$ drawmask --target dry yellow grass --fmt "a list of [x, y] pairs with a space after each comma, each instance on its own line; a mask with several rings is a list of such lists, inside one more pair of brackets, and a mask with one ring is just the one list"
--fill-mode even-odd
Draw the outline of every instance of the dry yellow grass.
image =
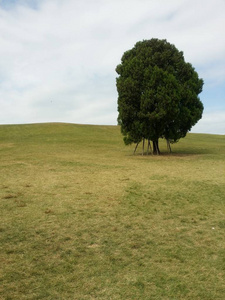
[[225, 193], [225, 136], [189, 134], [187, 138], [173, 146], [174, 154], [166, 155], [166, 142], [160, 141], [163, 155], [158, 157], [150, 156], [132, 155], [133, 147], [124, 147], [118, 127], [108, 126], [89, 126], [62, 124], [34, 124], [36, 125], [0, 126], [0, 163], [1, 259], [2, 263], [0, 295], [0, 299], [175, 299], [224, 299], [225, 251], [224, 245], [225, 221], [224, 197]]

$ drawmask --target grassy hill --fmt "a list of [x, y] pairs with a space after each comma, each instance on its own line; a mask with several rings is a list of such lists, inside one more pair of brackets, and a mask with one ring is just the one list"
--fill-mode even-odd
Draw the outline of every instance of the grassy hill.
[[173, 154], [166, 154], [166, 142], [160, 140], [161, 156], [142, 156], [140, 148], [133, 157], [133, 147], [124, 146], [119, 128], [115, 126], [97, 126], [62, 124], [35, 124], [31, 125], [0, 125], [0, 257], [1, 261], [0, 286], [0, 299], [69, 299], [200, 299], [224, 299], [225, 285], [225, 136], [198, 134], [189, 134], [177, 144], [172, 145]]

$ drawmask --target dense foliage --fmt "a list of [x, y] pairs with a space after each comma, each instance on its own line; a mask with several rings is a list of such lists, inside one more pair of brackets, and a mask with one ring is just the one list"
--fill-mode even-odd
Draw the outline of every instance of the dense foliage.
[[119, 75], [117, 79], [118, 101], [118, 122], [121, 126], [121, 131], [124, 136], [124, 140], [125, 144], [138, 143], [142, 140], [146, 139], [153, 142], [154, 152], [159, 154], [158, 141], [159, 138], [165, 138], [170, 143], [177, 142], [180, 138], [185, 137], [187, 133], [191, 128], [202, 117], [203, 105], [198, 96], [202, 92], [203, 80], [199, 78], [197, 73], [190, 63], [185, 62], [183, 52], [178, 51], [176, 47], [165, 40], [153, 39], [139, 42], [130, 50], [125, 52], [120, 63], [115, 70]]

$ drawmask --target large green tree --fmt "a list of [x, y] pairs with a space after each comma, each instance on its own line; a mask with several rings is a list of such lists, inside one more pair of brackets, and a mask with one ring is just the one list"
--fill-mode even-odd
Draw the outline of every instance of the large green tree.
[[121, 131], [124, 136], [124, 140], [125, 144], [138, 143], [145, 139], [153, 142], [153, 152], [159, 154], [158, 142], [159, 138], [165, 138], [169, 144], [176, 142], [181, 138], [186, 136], [187, 132], [195, 125], [202, 116], [203, 109], [203, 105], [198, 96], [201, 93], [203, 85], [203, 80], [199, 78], [197, 73], [190, 63], [185, 62], [183, 52], [179, 51], [176, 47], [165, 40], [153, 39], [139, 42], [130, 50], [125, 52], [122, 57], [121, 62], [116, 68], [118, 75], [117, 80], [118, 102], [118, 124], [121, 125]]

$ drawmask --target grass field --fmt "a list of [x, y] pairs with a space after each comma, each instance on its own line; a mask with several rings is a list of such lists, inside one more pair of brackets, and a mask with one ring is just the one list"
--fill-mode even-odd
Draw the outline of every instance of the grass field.
[[162, 140], [160, 146], [163, 156], [140, 156], [141, 148], [137, 150], [137, 155], [133, 156], [133, 147], [124, 146], [119, 128], [115, 126], [97, 126], [62, 124], [35, 124], [31, 125], [0, 125], [0, 257], [1, 261], [0, 288], [0, 299], [50, 299], [54, 300], [93, 299], [156, 299], [225, 300], [225, 136], [198, 134], [190, 134], [172, 147], [173, 154], [166, 154], [166, 142]]

